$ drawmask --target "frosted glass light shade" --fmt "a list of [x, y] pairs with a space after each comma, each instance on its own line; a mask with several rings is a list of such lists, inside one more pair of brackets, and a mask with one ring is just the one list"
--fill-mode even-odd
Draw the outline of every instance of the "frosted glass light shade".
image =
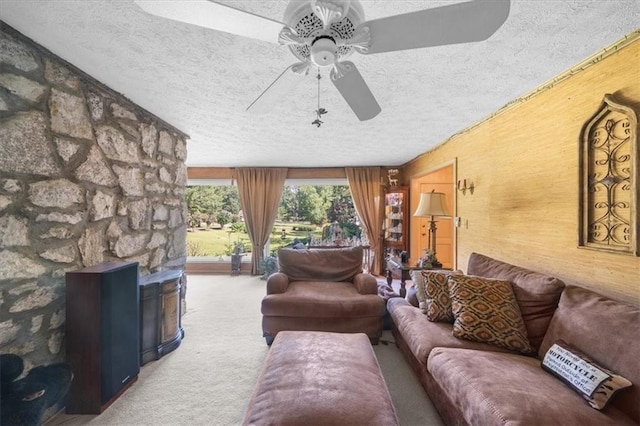
[[447, 217], [451, 216], [446, 206], [444, 193], [434, 192], [427, 193], [421, 193], [419, 205], [413, 216], [418, 217], [430, 217], [432, 216]]

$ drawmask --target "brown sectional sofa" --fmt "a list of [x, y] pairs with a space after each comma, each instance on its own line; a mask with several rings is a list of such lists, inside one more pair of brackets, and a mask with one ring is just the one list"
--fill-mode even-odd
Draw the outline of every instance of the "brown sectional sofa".
[[[468, 274], [511, 281], [520, 308], [530, 341], [538, 353], [531, 356], [510, 352], [497, 346], [458, 339], [452, 335], [452, 324], [428, 321], [420, 309], [401, 298], [392, 298], [387, 303], [397, 344], [409, 361], [430, 398], [446, 423], [452, 425], [617, 425], [640, 424], [640, 308], [613, 301], [581, 287], [566, 286], [558, 279], [474, 253], [469, 259]], [[579, 349], [601, 365], [630, 380], [634, 386], [621, 390], [602, 411], [591, 408], [582, 397], [554, 376], [541, 368], [541, 360], [551, 345], [560, 339]]]

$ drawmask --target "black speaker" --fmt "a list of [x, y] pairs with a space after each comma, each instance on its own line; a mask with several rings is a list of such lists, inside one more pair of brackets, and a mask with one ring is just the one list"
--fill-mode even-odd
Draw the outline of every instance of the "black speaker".
[[137, 262], [110, 262], [66, 273], [66, 342], [67, 358], [73, 369], [74, 377], [67, 398], [66, 412], [70, 414], [100, 414], [136, 380], [140, 369], [139, 358], [139, 266]]

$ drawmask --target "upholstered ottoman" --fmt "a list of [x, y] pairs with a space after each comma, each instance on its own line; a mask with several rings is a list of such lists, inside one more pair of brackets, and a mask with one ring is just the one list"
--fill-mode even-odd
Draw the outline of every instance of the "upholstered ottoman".
[[276, 337], [268, 353], [263, 370], [247, 408], [243, 425], [398, 425], [397, 416], [379, 366], [368, 337], [362, 333], [354, 334], [308, 331], [280, 331]]

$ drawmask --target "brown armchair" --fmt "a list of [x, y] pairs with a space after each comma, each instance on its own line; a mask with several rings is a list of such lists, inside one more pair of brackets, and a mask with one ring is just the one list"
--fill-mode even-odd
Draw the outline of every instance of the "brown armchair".
[[362, 273], [363, 251], [362, 247], [348, 247], [350, 248], [314, 249], [295, 249], [283, 248], [278, 251], [279, 272], [272, 274], [267, 280], [267, 293], [262, 302], [263, 332], [266, 342], [270, 345], [278, 332], [284, 330], [323, 331], [347, 333], [365, 333], [373, 344], [377, 344], [382, 332], [385, 301], [377, 295], [377, 280], [371, 275]]

